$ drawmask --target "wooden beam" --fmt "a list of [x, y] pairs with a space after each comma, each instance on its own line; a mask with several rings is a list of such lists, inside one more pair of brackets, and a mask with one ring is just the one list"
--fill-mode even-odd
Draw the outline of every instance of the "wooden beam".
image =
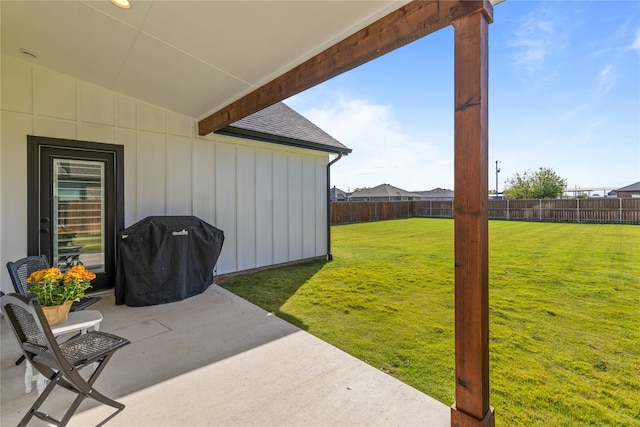
[[204, 135], [222, 128], [238, 120], [294, 95], [427, 35], [451, 24], [450, 10], [466, 2], [461, 0], [445, 1], [429, 0], [427, 1], [414, 1], [400, 8], [317, 55], [272, 81], [268, 83], [199, 122], [199, 134]]
[[455, 255], [455, 327], [456, 401], [451, 408], [451, 425], [460, 427], [485, 426], [494, 426], [494, 413], [489, 401], [488, 233], [488, 25], [492, 19], [492, 7], [488, 1], [478, 0], [467, 2], [452, 10], [455, 46], [455, 101], [454, 140], [455, 148], [454, 173], [455, 199], [454, 203]]

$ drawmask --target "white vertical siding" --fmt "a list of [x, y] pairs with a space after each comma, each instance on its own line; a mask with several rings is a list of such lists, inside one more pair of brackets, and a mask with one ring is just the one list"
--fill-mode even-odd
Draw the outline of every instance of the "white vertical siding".
[[138, 185], [137, 190], [138, 196], [136, 206], [137, 204], [138, 217], [136, 221], [140, 220], [148, 216], [166, 214], [166, 195], [167, 167], [166, 144], [164, 135], [156, 135], [142, 132], [138, 134], [136, 172]]
[[314, 200], [315, 206], [315, 220], [314, 224], [316, 237], [315, 242], [315, 254], [326, 254], [327, 250], [327, 227], [328, 221], [327, 216], [328, 190], [326, 182], [326, 169], [327, 163], [325, 159], [315, 158], [315, 166], [313, 169], [315, 173], [315, 188], [314, 192], [315, 196]]
[[127, 129], [117, 129], [116, 134], [116, 140], [124, 146], [124, 156], [125, 160], [124, 165], [125, 183], [124, 181], [125, 203], [125, 225], [130, 225], [135, 223], [138, 217], [137, 213], [139, 209], [136, 203], [131, 202], [138, 200], [137, 177], [137, 166], [138, 162], [137, 145], [137, 132]]
[[32, 68], [28, 63], [20, 61], [2, 61], [1, 85], [2, 89], [2, 95], [0, 98], [0, 104], [2, 111], [24, 113], [29, 115], [33, 114], [33, 83]]
[[110, 127], [88, 124], [79, 124], [77, 127], [77, 139], [87, 141], [98, 141], [113, 144], [115, 141], [115, 135], [114, 128]]
[[316, 247], [316, 231], [315, 227], [316, 215], [316, 205], [315, 182], [316, 177], [314, 159], [305, 157], [302, 164], [302, 188], [301, 192], [302, 196], [302, 258], [309, 258], [314, 256]]
[[170, 136], [167, 145], [167, 169], [168, 173], [167, 180], [167, 215], [191, 215], [193, 211], [192, 202], [192, 166], [193, 161], [192, 156], [192, 140], [185, 138]]
[[152, 132], [162, 134], [166, 134], [166, 126], [167, 112], [163, 110], [147, 104], [141, 103], [138, 106], [138, 128], [142, 131]]
[[138, 124], [137, 102], [133, 99], [121, 96], [117, 96], [117, 110], [116, 114], [117, 118], [117, 127], [121, 129], [127, 129], [136, 130], [138, 127], [137, 122]]
[[256, 184], [255, 161], [255, 153], [254, 149], [243, 147], [238, 147], [237, 154], [237, 180], [236, 184], [237, 192], [237, 241], [238, 247], [237, 252], [238, 266], [238, 270], [243, 270], [255, 268], [256, 264]]
[[76, 89], [77, 85], [74, 79], [63, 74], [40, 68], [35, 68], [35, 76], [33, 84], [34, 88], [35, 114], [41, 117], [45, 117], [70, 120], [76, 120], [77, 114], [77, 94]]
[[277, 264], [289, 261], [289, 219], [290, 213], [288, 199], [289, 190], [288, 157], [286, 153], [278, 152], [274, 152], [273, 157], [273, 174], [272, 178], [273, 186], [273, 194], [272, 198], [273, 208], [273, 263]]
[[194, 215], [213, 225], [217, 223], [215, 210], [216, 206], [216, 178], [216, 145], [207, 143], [196, 142], [194, 146], [194, 167], [193, 172], [194, 198], [193, 202], [194, 208]]
[[255, 173], [257, 178], [255, 191], [256, 191], [256, 267], [268, 266], [273, 264], [274, 213], [273, 198], [274, 191], [273, 180], [273, 167], [272, 152], [262, 149], [256, 151], [256, 156]]
[[[0, 217], [0, 257], [2, 263], [25, 256], [27, 231], [26, 216], [26, 135], [32, 135], [124, 145], [125, 197], [125, 227], [151, 215], [194, 215], [225, 231], [225, 243], [218, 265], [218, 274], [228, 273], [324, 255], [326, 251], [326, 185], [325, 170], [329, 155], [324, 153], [211, 134], [203, 138], [196, 136], [197, 121], [137, 100], [12, 57], [2, 56], [2, 121], [0, 153], [0, 182], [2, 210]], [[3, 291], [9, 282], [3, 269], [2, 278]]]
[[236, 227], [237, 227], [237, 218], [236, 151], [236, 147], [230, 144], [222, 144], [217, 147], [216, 164], [216, 215], [217, 221], [215, 226], [223, 230], [225, 234], [225, 241], [218, 265], [218, 272], [222, 274], [230, 272], [238, 271], [237, 253], [238, 247]]
[[302, 201], [302, 156], [295, 156], [289, 156], [288, 167], [288, 216], [289, 220], [288, 225], [289, 247], [288, 256], [288, 260], [302, 259], [303, 220]]
[[[29, 116], [6, 111], [2, 111], [2, 116], [0, 156], [0, 183], [2, 187], [0, 194], [0, 242], [2, 261], [2, 289], [5, 293], [9, 291], [13, 292], [5, 266], [6, 262], [15, 260], [27, 254], [27, 240], [26, 236], [27, 224], [27, 170], [25, 166], [27, 164], [26, 141], [25, 134], [33, 132], [33, 119]], [[5, 71], [3, 62], [3, 80]]]
[[75, 122], [58, 120], [42, 117], [34, 116], [34, 124], [33, 131], [35, 135], [40, 136], [69, 139], [77, 139], [77, 126]]
[[81, 86], [80, 97], [81, 122], [107, 126], [113, 129], [115, 122], [115, 93], [95, 86], [85, 85]]

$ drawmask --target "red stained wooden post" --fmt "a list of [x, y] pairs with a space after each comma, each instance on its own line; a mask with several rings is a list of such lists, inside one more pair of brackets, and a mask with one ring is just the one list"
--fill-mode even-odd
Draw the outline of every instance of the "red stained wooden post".
[[451, 10], [451, 18], [455, 33], [455, 190], [454, 214], [455, 224], [455, 323], [456, 401], [451, 408], [451, 426], [495, 426], [493, 409], [489, 404], [488, 263], [488, 25], [492, 20], [492, 7], [488, 1], [465, 1]]

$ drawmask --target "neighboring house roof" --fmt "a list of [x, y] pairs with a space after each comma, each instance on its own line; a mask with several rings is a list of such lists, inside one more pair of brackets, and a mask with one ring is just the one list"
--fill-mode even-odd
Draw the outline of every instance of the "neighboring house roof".
[[441, 198], [454, 199], [454, 191], [452, 190], [440, 188], [439, 187], [428, 191], [414, 192], [417, 196], [418, 195], [423, 198]]
[[392, 186], [389, 184], [382, 184], [375, 187], [358, 191], [351, 194], [350, 198], [395, 198], [399, 197], [406, 198], [415, 199], [419, 197], [414, 193]]
[[334, 153], [349, 154], [351, 150], [304, 117], [283, 103], [280, 102], [235, 122], [215, 133], [281, 144]]
[[640, 181], [637, 182], [629, 185], [615, 190], [617, 192], [626, 191], [624, 192], [640, 191]]
[[330, 199], [333, 200], [339, 200], [337, 199], [345, 200], [347, 196], [347, 194], [345, 191], [341, 190], [335, 186], [330, 189]]

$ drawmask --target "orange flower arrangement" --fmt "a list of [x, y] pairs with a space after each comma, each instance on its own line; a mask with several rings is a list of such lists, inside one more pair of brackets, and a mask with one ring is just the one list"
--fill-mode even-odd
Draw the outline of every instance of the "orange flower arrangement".
[[96, 275], [92, 272], [88, 271], [83, 265], [78, 265], [73, 267], [65, 273], [63, 280], [65, 284], [73, 283], [75, 281], [86, 281], [90, 283], [91, 280], [95, 279]]
[[39, 303], [44, 306], [52, 306], [61, 305], [68, 301], [76, 301], [84, 297], [86, 290], [91, 287], [91, 281], [97, 276], [92, 272], [88, 271], [84, 266], [80, 265], [73, 267], [63, 275], [59, 268], [54, 267], [37, 271], [31, 274], [27, 280], [28, 286], [28, 293], [35, 295]]

